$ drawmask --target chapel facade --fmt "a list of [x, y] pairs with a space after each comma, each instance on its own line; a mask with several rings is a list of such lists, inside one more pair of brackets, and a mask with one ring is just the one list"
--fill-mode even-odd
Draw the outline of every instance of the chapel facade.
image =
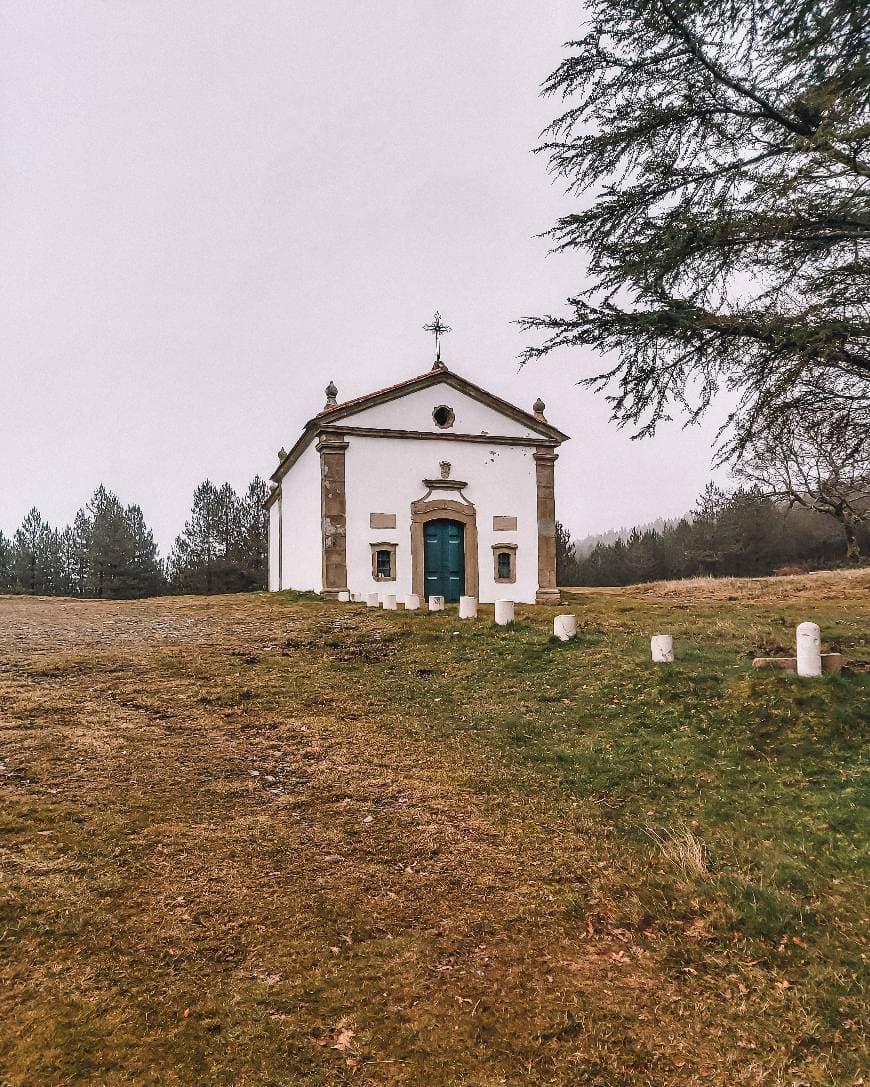
[[365, 596], [371, 592], [444, 596], [448, 602], [467, 594], [487, 603], [503, 597], [522, 603], [559, 603], [556, 579], [554, 472], [558, 446], [568, 437], [546, 420], [540, 399], [529, 412], [498, 398], [439, 363], [430, 371], [382, 390], [341, 403], [331, 382], [323, 410], [309, 420], [290, 452], [281, 451], [269, 498], [269, 589], [315, 590], [330, 599], [345, 591]]

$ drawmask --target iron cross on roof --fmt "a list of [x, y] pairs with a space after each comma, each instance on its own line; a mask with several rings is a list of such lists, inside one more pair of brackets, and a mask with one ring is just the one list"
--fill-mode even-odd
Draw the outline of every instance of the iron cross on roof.
[[452, 331], [450, 327], [446, 326], [442, 321], [440, 313], [436, 311], [432, 322], [422, 327], [425, 331], [433, 333], [435, 338], [436, 352], [436, 366], [441, 363], [441, 336]]

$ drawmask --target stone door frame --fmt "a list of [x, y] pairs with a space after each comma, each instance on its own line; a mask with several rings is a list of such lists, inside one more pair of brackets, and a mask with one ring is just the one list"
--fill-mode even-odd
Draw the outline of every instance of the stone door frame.
[[412, 592], [423, 600], [425, 594], [424, 561], [425, 554], [424, 527], [428, 521], [443, 519], [459, 522], [464, 526], [465, 595], [477, 597], [479, 592], [479, 568], [476, 508], [472, 503], [439, 498], [417, 500], [411, 504], [411, 536]]

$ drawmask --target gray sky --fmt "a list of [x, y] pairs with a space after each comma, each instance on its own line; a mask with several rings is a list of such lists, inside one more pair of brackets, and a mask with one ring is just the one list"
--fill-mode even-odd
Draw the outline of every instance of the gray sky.
[[323, 387], [333, 377], [345, 399], [428, 369], [433, 345], [421, 328], [437, 307], [454, 330], [445, 340], [444, 361], [461, 374], [526, 407], [542, 394], [551, 421], [573, 436], [557, 464], [558, 515], [578, 535], [685, 511], [708, 478], [714, 422], [686, 431], [671, 423], [654, 441], [636, 442], [610, 424], [604, 400], [576, 387], [576, 378], [601, 364], [590, 355], [564, 353], [518, 371], [517, 356], [526, 341], [513, 319], [555, 309], [582, 283], [582, 259], [574, 255], [547, 258], [547, 241], [535, 237], [572, 205], [530, 151], [556, 106], [536, 93], [579, 23], [580, 4], [532, 0], [412, 2], [336, 0], [0, 0], [0, 366], [3, 378], [0, 446], [0, 527], [10, 533], [33, 503], [54, 523], [66, 523], [101, 480], [126, 502], [139, 501], [165, 552], [184, 523], [194, 486], [205, 477], [242, 487], [255, 472], [270, 474], [280, 445], [290, 446], [305, 420], [323, 406]]

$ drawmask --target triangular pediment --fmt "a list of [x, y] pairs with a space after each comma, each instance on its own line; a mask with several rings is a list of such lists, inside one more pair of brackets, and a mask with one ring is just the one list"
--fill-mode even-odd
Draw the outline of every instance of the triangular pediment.
[[[317, 419], [332, 426], [340, 422], [349, 426], [396, 430], [463, 433], [476, 435], [489, 434], [510, 437], [539, 437], [558, 442], [567, 440], [567, 436], [544, 420], [494, 395], [446, 368], [439, 368], [415, 378], [335, 406], [320, 413]], [[438, 408], [446, 408], [453, 416], [448, 426], [439, 425], [436, 419], [443, 419], [444, 413], [435, 414]]]

